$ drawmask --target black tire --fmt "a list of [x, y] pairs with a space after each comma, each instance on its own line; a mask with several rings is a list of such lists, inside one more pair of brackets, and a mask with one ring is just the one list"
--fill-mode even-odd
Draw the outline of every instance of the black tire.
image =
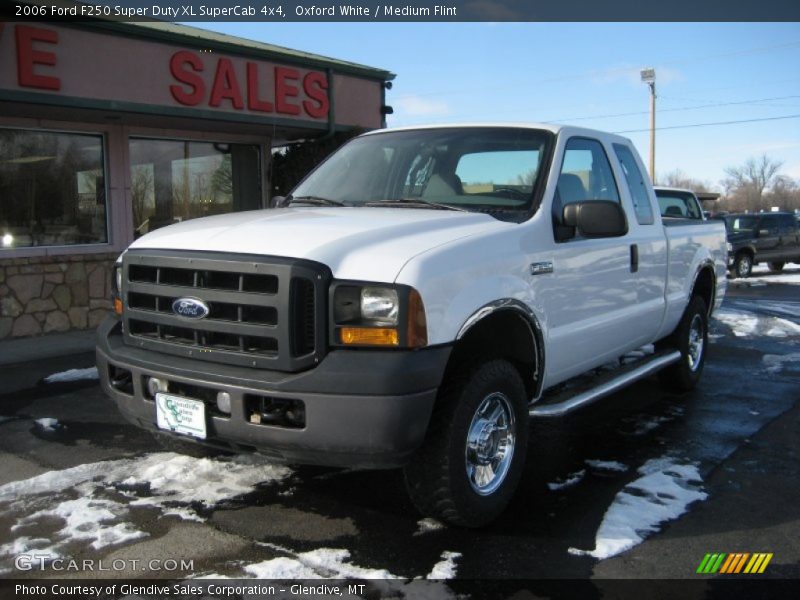
[[779, 272], [783, 270], [785, 263], [786, 262], [782, 262], [778, 261], [780, 262], [770, 262], [769, 261], [768, 266], [771, 271]]
[[189, 456], [196, 458], [211, 458], [222, 455], [229, 454], [222, 450], [191, 441], [186, 438], [174, 434], [151, 431], [152, 436], [159, 447], [159, 449], [168, 452], [172, 452]]
[[736, 277], [745, 278], [749, 277], [752, 272], [753, 264], [753, 258], [749, 253], [744, 252], [737, 255], [734, 262], [734, 273]]
[[678, 326], [671, 336], [662, 342], [661, 347], [669, 347], [681, 351], [681, 359], [663, 370], [658, 374], [663, 387], [681, 393], [692, 391], [700, 379], [704, 367], [708, 346], [708, 317], [706, 303], [700, 296], [693, 296]]
[[[453, 525], [472, 528], [484, 526], [494, 520], [505, 510], [517, 487], [522, 473], [528, 441], [528, 410], [525, 389], [519, 373], [511, 363], [501, 359], [492, 359], [463, 371], [442, 386], [423, 445], [404, 469], [406, 488], [413, 503], [421, 513]], [[508, 444], [502, 443], [510, 431], [512, 441], [510, 453]], [[501, 425], [493, 430], [492, 419], [486, 418], [490, 414], [497, 415], [493, 423]], [[487, 486], [474, 479], [489, 477]], [[467, 446], [471, 431], [473, 442], [472, 450]], [[478, 464], [488, 460], [488, 465]]]

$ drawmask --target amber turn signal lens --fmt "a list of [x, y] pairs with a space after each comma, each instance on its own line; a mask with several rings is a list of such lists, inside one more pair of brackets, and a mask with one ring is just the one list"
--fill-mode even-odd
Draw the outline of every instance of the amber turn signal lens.
[[399, 340], [397, 329], [391, 328], [343, 327], [340, 332], [341, 343], [348, 345], [368, 345], [391, 346], [398, 346]]
[[114, 301], [114, 312], [118, 315], [122, 315], [123, 311], [123, 304], [121, 299], [119, 298], [115, 298]]

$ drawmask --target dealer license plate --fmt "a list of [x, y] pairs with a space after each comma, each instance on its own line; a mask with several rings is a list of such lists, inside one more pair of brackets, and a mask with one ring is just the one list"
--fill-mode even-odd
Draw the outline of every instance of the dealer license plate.
[[206, 438], [206, 427], [205, 408], [203, 402], [183, 397], [165, 393], [156, 393], [156, 406], [157, 424], [159, 428], [179, 434], [187, 435], [202, 439]]

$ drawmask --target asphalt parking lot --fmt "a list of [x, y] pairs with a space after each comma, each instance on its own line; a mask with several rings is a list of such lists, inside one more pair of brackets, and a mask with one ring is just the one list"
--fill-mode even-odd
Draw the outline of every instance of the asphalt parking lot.
[[[644, 381], [575, 416], [562, 420], [533, 422], [527, 473], [512, 505], [499, 521], [482, 531], [459, 530], [419, 517], [406, 499], [398, 472], [359, 472], [275, 465], [257, 457], [193, 458], [159, 451], [150, 435], [125, 424], [87, 371], [77, 381], [48, 383], [0, 396], [0, 562], [4, 577], [174, 577], [178, 576], [400, 578], [410, 593], [422, 578], [453, 581], [432, 584], [464, 593], [459, 580], [566, 578], [600, 582], [607, 578], [694, 578], [705, 553], [762, 552], [774, 554], [762, 577], [800, 578], [800, 292], [800, 267], [732, 282], [723, 309], [712, 323], [709, 361], [699, 388], [685, 397], [662, 392], [656, 379]], [[126, 568], [112, 572], [20, 570], [14, 559], [24, 553], [79, 559], [125, 560]], [[52, 373], [93, 366], [91, 354], [52, 361]], [[167, 571], [144, 567], [151, 559], [191, 561], [190, 567]]]

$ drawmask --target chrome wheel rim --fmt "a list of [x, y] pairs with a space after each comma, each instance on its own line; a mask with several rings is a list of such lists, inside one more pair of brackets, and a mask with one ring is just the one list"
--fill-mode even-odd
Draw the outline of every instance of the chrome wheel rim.
[[516, 438], [516, 424], [511, 402], [505, 394], [494, 391], [483, 400], [473, 416], [467, 435], [465, 457], [465, 463], [468, 480], [472, 489], [478, 494], [484, 496], [494, 493], [502, 484], [508, 473], [513, 457]]
[[688, 364], [691, 371], [696, 371], [701, 363], [703, 355], [705, 342], [704, 337], [704, 327], [701, 315], [695, 315], [692, 321], [689, 329], [689, 333], [687, 357]]
[[751, 265], [749, 257], [744, 257], [740, 259], [739, 270], [739, 275], [745, 277], [750, 274], [751, 269]]

